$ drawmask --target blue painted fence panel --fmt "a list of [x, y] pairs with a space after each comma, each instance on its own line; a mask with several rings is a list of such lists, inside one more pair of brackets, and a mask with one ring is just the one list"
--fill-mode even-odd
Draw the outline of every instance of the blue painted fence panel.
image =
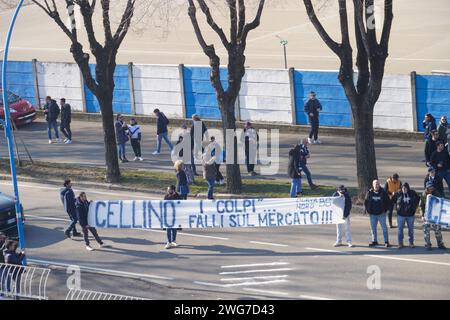
[[[117, 65], [115, 70], [114, 77], [115, 86], [113, 96], [113, 109], [114, 113], [131, 114], [131, 107], [130, 90], [128, 78], [128, 65]], [[100, 112], [100, 107], [98, 102], [96, 98], [89, 89], [85, 85], [86, 105], [87, 112], [92, 113], [96, 113]], [[90, 68], [93, 75], [95, 78], [95, 65], [90, 65]]]
[[[18, 95], [22, 98], [28, 101], [34, 105], [36, 105], [36, 101], [34, 87], [34, 83], [32, 69], [32, 62], [24, 61], [9, 61], [7, 71], [7, 82], [8, 90]], [[2, 71], [2, 62], [0, 59], [0, 75]], [[0, 78], [0, 86], [1, 84], [1, 76]]]

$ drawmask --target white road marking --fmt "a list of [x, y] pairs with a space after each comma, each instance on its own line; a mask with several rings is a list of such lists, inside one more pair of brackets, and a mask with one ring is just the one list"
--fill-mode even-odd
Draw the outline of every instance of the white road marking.
[[336, 299], [322, 297], [306, 295], [300, 295], [299, 297], [304, 299], [315, 300], [334, 300]]
[[221, 272], [218, 274], [223, 275], [239, 274], [254, 273], [273, 272], [286, 271], [291, 271], [296, 269], [290, 268], [279, 268], [277, 269], [267, 269], [249, 270], [238, 271], [226, 272]]
[[287, 265], [290, 263], [286, 262], [272, 262], [270, 263], [259, 263], [251, 264], [233, 265], [229, 265], [221, 266], [221, 268], [235, 268], [248, 267], [265, 266], [270, 266], [283, 265]]
[[313, 251], [328, 252], [333, 253], [348, 254], [352, 254], [351, 252], [347, 252], [335, 250], [327, 249], [313, 248], [307, 247], [304, 249]]
[[26, 218], [31, 218], [43, 220], [48, 220], [61, 221], [68, 222], [72, 220], [68, 219], [58, 218], [47, 217], [43, 217], [34, 215], [26, 214]]
[[450, 263], [441, 262], [425, 260], [414, 259], [406, 258], [392, 257], [388, 256], [374, 255], [364, 255], [364, 256], [376, 258], [387, 259], [403, 261], [430, 264], [446, 266], [450, 266]]
[[[113, 275], [131, 276], [135, 277], [148, 278], [164, 280], [173, 280], [173, 278], [162, 276], [147, 274], [135, 273], [113, 270], [105, 269], [76, 265], [78, 267], [82, 270], [90, 271], [94, 271], [106, 274]], [[28, 261], [37, 264], [42, 264], [60, 266], [67, 267], [73, 265], [73, 264], [62, 263], [60, 262], [42, 260], [32, 259], [28, 259]]]
[[249, 281], [240, 283], [226, 284], [214, 283], [198, 281], [194, 281], [195, 284], [198, 284], [208, 286], [213, 286], [225, 288], [235, 287], [242, 286], [266, 285], [269, 284], [282, 283], [287, 282], [289, 281], [282, 279], [280, 280], [274, 280], [258, 282]]
[[257, 279], [275, 279], [286, 278], [289, 276], [287, 275], [277, 275], [275, 276], [264, 276], [248, 277], [230, 278], [225, 278], [219, 279], [222, 281], [239, 281]]
[[265, 242], [253, 241], [249, 241], [250, 243], [257, 244], [265, 245], [274, 246], [284, 247], [288, 247], [288, 245], [284, 244], [271, 243]]
[[289, 294], [289, 293], [277, 291], [273, 291], [265, 290], [250, 288], [243, 288], [243, 290], [253, 292], [265, 294], [277, 296], [279, 295], [288, 296]]

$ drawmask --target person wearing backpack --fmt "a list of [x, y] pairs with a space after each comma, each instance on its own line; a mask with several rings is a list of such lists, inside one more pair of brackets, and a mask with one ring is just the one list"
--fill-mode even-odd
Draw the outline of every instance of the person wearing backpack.
[[47, 123], [48, 135], [49, 140], [49, 144], [53, 143], [51, 130], [53, 129], [58, 143], [62, 142], [61, 141], [59, 137], [58, 129], [57, 124], [57, 120], [59, 116], [60, 112], [59, 106], [57, 104], [55, 100], [53, 100], [50, 96], [46, 96], [46, 103], [44, 107], [44, 111]]
[[131, 118], [130, 125], [128, 128], [128, 132], [130, 137], [131, 144], [135, 155], [134, 161], [143, 161], [143, 159], [141, 153], [141, 140], [142, 136], [141, 132], [140, 127], [137, 122], [134, 118]]
[[153, 112], [157, 118], [157, 149], [151, 154], [155, 155], [159, 155], [161, 152], [161, 143], [163, 139], [167, 144], [168, 145], [170, 150], [172, 151], [173, 147], [169, 138], [168, 137], [168, 129], [167, 127], [169, 123], [169, 121], [162, 111], [161, 112], [157, 107]]

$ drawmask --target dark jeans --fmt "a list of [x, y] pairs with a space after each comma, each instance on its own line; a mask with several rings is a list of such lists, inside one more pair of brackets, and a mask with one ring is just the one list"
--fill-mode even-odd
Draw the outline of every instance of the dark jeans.
[[216, 178], [216, 182], [218, 182], [224, 179], [224, 178], [221, 172], [220, 171], [220, 164], [216, 164], [218, 163], [214, 164], [216, 165], [216, 172], [217, 170]]
[[392, 221], [393, 213], [395, 205], [395, 203], [391, 200], [389, 200], [389, 205], [387, 213], [388, 213], [388, 219], [389, 225], [391, 228], [392, 224]]
[[312, 187], [314, 185], [312, 179], [311, 173], [309, 169], [306, 164], [302, 165], [301, 164], [300, 168], [305, 174], [306, 175], [309, 186]]
[[47, 126], [48, 124], [48, 136], [49, 140], [52, 140], [52, 136], [51, 131], [53, 129], [55, 133], [56, 138], [59, 139], [59, 136], [57, 126], [57, 121], [55, 120], [51, 121], [48, 121]]
[[133, 149], [134, 153], [136, 157], [141, 157], [141, 147], [139, 139], [131, 139], [131, 145]]
[[450, 193], [450, 170], [444, 171], [445, 170], [441, 170], [437, 172], [437, 175], [444, 180], [445, 180], [449, 189], [449, 195]]
[[213, 194], [214, 190], [215, 180], [207, 180], [208, 190], [207, 195], [208, 193], [208, 199], [213, 199]]
[[67, 233], [73, 232], [73, 234], [74, 234], [78, 233], [76, 229], [76, 225], [78, 221], [78, 217], [77, 217], [76, 213], [68, 213], [70, 220], [71, 218], [71, 223], [70, 223], [68, 228], [66, 230]]
[[319, 125], [319, 118], [317, 117], [309, 117], [309, 121], [311, 126], [310, 135], [309, 133], [309, 137], [311, 140], [314, 136], [314, 140], [316, 140], [318, 139]]
[[250, 145], [248, 141], [246, 141], [245, 144], [245, 159], [248, 173], [250, 173], [254, 171], [256, 159], [250, 159]]
[[60, 129], [60, 130], [67, 139], [72, 140], [72, 133], [70, 128], [70, 124], [62, 124], [61, 122]]
[[177, 229], [172, 228], [168, 228], [167, 231], [167, 238], [169, 243], [176, 242], [177, 230]]
[[83, 233], [84, 239], [86, 246], [89, 246], [90, 242], [89, 241], [89, 230], [95, 239], [99, 244], [103, 244], [103, 243], [98, 234], [96, 229], [93, 227], [89, 227], [85, 226], [81, 228]]

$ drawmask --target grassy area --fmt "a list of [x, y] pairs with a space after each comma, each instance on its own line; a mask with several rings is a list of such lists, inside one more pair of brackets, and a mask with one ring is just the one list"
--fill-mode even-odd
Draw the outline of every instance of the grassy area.
[[[31, 177], [44, 180], [62, 180], [69, 178], [75, 181], [85, 181], [101, 183], [106, 183], [105, 178], [105, 169], [100, 167], [87, 167], [70, 164], [35, 162], [32, 164], [27, 161], [22, 161], [22, 166], [17, 168], [17, 175], [22, 176]], [[122, 177], [119, 185], [134, 188], [138, 190], [152, 192], [165, 192], [167, 186], [176, 183], [175, 173], [165, 172], [158, 172], [140, 169], [121, 169]], [[277, 198], [289, 196], [290, 186], [289, 182], [277, 180], [265, 177], [243, 177], [243, 195], [254, 197], [262, 197]], [[321, 186], [315, 190], [311, 190], [304, 184], [304, 196], [310, 197], [319, 196], [329, 196], [335, 191], [335, 186]], [[190, 186], [190, 191], [191, 195], [207, 193], [207, 186], [202, 177], [197, 177], [195, 184]], [[0, 159], [0, 173], [10, 173], [9, 162], [7, 159]], [[220, 193], [226, 193], [226, 186], [216, 186], [215, 192]], [[351, 194], [356, 194], [356, 190], [350, 190]]]

